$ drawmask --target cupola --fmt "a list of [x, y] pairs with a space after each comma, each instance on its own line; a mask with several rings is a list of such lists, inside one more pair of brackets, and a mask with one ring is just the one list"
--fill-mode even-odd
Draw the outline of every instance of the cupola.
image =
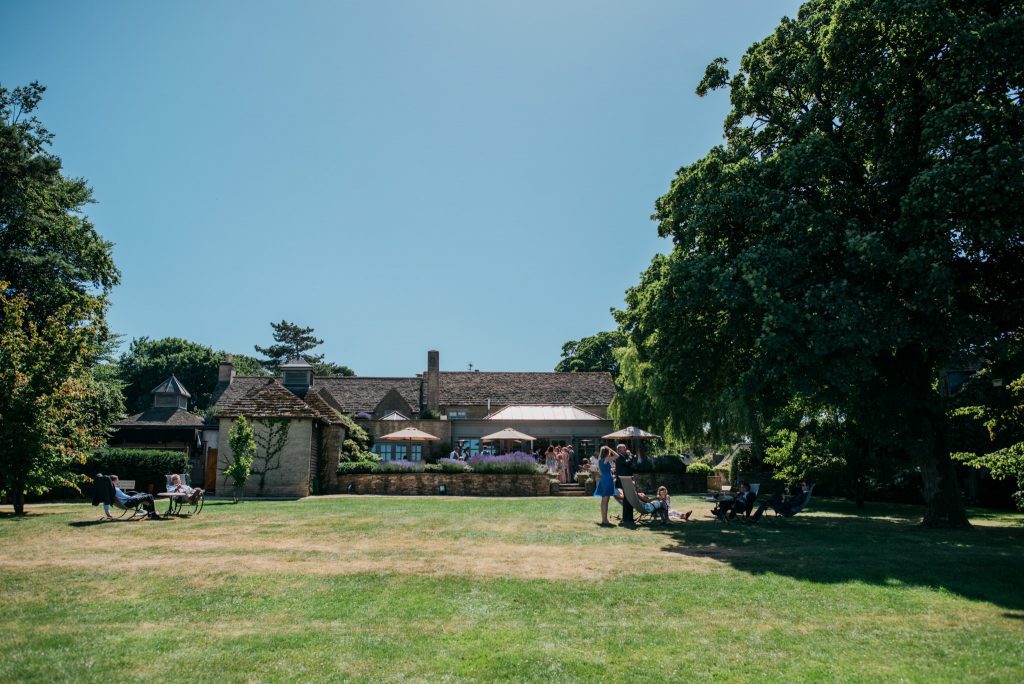
[[313, 368], [303, 357], [297, 357], [280, 366], [282, 374], [282, 383], [286, 389], [288, 389], [298, 396], [303, 397], [306, 393], [313, 383]]
[[176, 377], [172, 374], [169, 378], [151, 391], [151, 393], [154, 397], [153, 402], [153, 407], [171, 407], [187, 409], [188, 400], [191, 395], [184, 387]]

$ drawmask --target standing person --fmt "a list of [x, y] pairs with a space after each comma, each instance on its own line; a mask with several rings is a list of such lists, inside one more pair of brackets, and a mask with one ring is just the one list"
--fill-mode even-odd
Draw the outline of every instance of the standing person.
[[546, 472], [550, 475], [555, 473], [556, 469], [555, 447], [553, 445], [549, 445], [545, 451], [545, 466]]
[[[625, 444], [619, 444], [616, 446], [617, 458], [615, 462], [616, 472], [616, 479], [615, 484], [617, 488], [621, 488], [621, 476], [633, 476], [633, 459]], [[634, 510], [629, 501], [623, 498], [622, 502], [623, 513], [620, 525], [626, 527], [635, 527], [634, 514]]]
[[564, 484], [568, 483], [569, 463], [569, 449], [563, 446], [559, 455], [559, 479], [560, 483]]
[[568, 466], [567, 475], [567, 481], [571, 481], [571, 478], [578, 469], [578, 464], [576, 460], [577, 456], [571, 442], [567, 446], [567, 462]]
[[616, 489], [612, 476], [612, 467], [619, 455], [607, 446], [601, 446], [600, 457], [598, 461], [598, 468], [600, 477], [593, 496], [601, 497], [601, 509], [602, 519], [601, 526], [608, 527], [612, 526], [608, 518], [608, 508], [609, 498], [615, 495]]

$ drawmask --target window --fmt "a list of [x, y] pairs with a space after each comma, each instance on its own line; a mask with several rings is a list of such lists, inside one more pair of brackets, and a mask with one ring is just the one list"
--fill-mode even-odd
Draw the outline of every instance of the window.
[[423, 446], [419, 444], [412, 445], [385, 443], [378, 443], [373, 446], [373, 451], [379, 455], [382, 461], [391, 461], [407, 459], [413, 461], [421, 461], [423, 457]]
[[374, 445], [373, 450], [380, 455], [382, 461], [388, 461], [401, 460], [406, 458], [407, 447], [403, 444], [380, 443]]
[[448, 416], [449, 420], [464, 419], [466, 418], [466, 411], [449, 411]]

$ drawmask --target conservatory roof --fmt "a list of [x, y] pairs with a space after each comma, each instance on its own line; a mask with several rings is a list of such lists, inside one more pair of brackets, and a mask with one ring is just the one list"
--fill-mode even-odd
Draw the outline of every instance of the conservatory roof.
[[586, 421], [603, 420], [599, 416], [572, 405], [509, 405], [487, 416], [486, 420], [517, 421]]

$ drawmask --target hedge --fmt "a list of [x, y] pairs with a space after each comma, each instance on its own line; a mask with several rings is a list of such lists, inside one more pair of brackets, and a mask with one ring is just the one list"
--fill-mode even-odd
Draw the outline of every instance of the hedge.
[[375, 463], [367, 461], [359, 461], [347, 462], [343, 461], [338, 463], [337, 470], [337, 475], [363, 474], [367, 474], [373, 472]]
[[163, 491], [166, 486], [166, 475], [174, 473], [187, 473], [189, 469], [189, 456], [186, 452], [117, 448], [104, 448], [95, 450], [79, 470], [92, 479], [97, 473], [116, 474], [122, 480], [135, 480], [137, 491], [146, 492], [149, 484], [153, 485], [155, 491]]

